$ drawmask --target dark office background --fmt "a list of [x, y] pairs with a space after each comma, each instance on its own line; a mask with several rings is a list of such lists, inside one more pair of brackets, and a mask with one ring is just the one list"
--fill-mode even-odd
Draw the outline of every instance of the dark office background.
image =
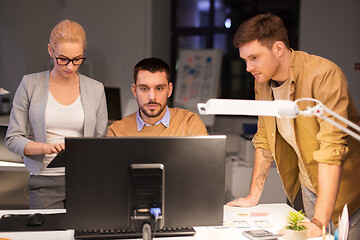
[[221, 80], [221, 96], [217, 97], [228, 98], [254, 99], [254, 93], [253, 89], [254, 83], [253, 79], [250, 74], [246, 72], [244, 62], [239, 58], [238, 51], [233, 47], [232, 40], [234, 35], [238, 27], [242, 22], [251, 17], [261, 13], [271, 13], [279, 15], [284, 21], [288, 30], [291, 41], [291, 46], [296, 50], [298, 45], [299, 11], [300, 6], [298, 0], [209, 0], [205, 1], [201, 0], [172, 0], [171, 16], [172, 23], [171, 27], [172, 31], [171, 46], [171, 61], [174, 70], [179, 49], [221, 48], [223, 52]]
[[47, 49], [48, 38], [51, 30], [61, 19], [70, 18], [82, 24], [88, 36], [87, 63], [81, 71], [104, 83], [105, 86], [121, 88], [123, 114], [133, 98], [129, 88], [132, 82], [132, 67], [142, 58], [151, 56], [160, 57], [169, 63], [173, 70], [173, 80], [176, 84], [175, 73], [177, 56], [180, 49], [217, 48], [223, 49], [223, 62], [221, 78], [221, 92], [219, 97], [253, 99], [253, 79], [245, 70], [244, 64], [238, 57], [238, 52], [232, 45], [232, 38], [239, 24], [246, 19], [259, 13], [272, 12], [282, 17], [288, 30], [292, 48], [306, 51], [326, 57], [338, 64], [348, 76], [350, 89], [358, 106], [360, 105], [360, 95], [356, 94], [359, 88], [360, 71], [355, 69], [355, 64], [360, 62], [360, 2], [356, 0], [341, 2], [336, 0], [165, 0], [33, 0], [0, 0], [0, 86], [11, 91], [12, 97], [21, 79], [22, 75], [48, 69], [50, 65]]

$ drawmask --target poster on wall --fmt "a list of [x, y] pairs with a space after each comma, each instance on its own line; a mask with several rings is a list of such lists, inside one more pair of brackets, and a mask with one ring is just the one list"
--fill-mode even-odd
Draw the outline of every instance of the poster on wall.
[[[211, 98], [215, 98], [219, 96], [220, 78], [222, 59], [222, 49], [186, 49], [184, 50], [180, 50], [176, 77], [176, 82], [174, 98], [174, 106], [176, 107], [183, 108], [198, 114], [197, 103], [203, 103]], [[206, 126], [214, 126], [215, 115], [204, 116], [206, 115], [200, 115]]]

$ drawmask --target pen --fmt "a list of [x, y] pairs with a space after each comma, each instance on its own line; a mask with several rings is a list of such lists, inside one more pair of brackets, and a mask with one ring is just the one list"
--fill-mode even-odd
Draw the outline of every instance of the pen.
[[325, 240], [326, 240], [326, 231], [325, 226], [322, 226], [322, 239]]

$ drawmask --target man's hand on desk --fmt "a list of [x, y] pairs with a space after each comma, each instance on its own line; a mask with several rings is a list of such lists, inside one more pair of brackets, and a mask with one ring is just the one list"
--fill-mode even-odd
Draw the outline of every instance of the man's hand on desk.
[[[306, 229], [307, 233], [307, 238], [313, 238], [320, 237], [322, 234], [322, 230], [314, 224], [310, 222], [304, 222], [300, 224], [303, 225], [304, 225]], [[279, 234], [284, 235], [285, 235], [286, 226], [283, 226], [285, 227], [278, 231]]]
[[243, 207], [249, 207], [256, 206], [258, 203], [258, 201], [256, 201], [250, 198], [249, 195], [244, 198], [239, 198], [234, 200], [227, 203], [226, 206], [230, 206]]
[[311, 222], [306, 222], [302, 223], [306, 228], [307, 234], [307, 238], [311, 238], [318, 237], [322, 235], [322, 230], [317, 226], [313, 223]]

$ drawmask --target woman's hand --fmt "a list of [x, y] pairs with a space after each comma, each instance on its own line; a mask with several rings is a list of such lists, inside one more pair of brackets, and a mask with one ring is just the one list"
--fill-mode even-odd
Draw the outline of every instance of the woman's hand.
[[56, 154], [65, 149], [65, 144], [63, 143], [56, 144], [42, 143], [31, 141], [25, 145], [24, 152], [25, 155], [34, 155], [51, 154], [56, 153]]
[[65, 144], [63, 143], [59, 144], [44, 144], [44, 154], [51, 154], [56, 153], [56, 154], [65, 149]]

